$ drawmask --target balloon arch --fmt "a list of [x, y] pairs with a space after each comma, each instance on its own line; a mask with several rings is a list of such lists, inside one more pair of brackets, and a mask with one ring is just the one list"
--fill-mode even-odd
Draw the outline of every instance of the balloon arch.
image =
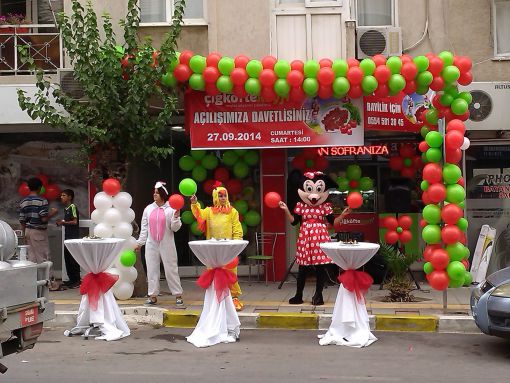
[[[431, 89], [436, 92], [430, 109], [423, 111], [421, 134], [424, 139], [419, 145], [425, 165], [423, 169], [422, 198], [426, 205], [423, 210], [422, 236], [427, 245], [424, 251], [424, 270], [431, 286], [438, 290], [466, 285], [471, 282], [468, 259], [469, 253], [466, 243], [467, 220], [463, 216], [465, 196], [464, 180], [459, 165], [463, 151], [469, 147], [469, 140], [464, 137], [465, 131], [464, 121], [469, 117], [468, 105], [472, 102], [470, 92], [459, 92], [458, 85], [469, 85], [472, 81], [472, 59], [445, 51], [437, 55], [429, 54], [413, 57], [407, 55], [388, 57], [378, 55], [359, 61], [353, 58], [332, 60], [325, 58], [320, 60], [294, 61], [279, 60], [272, 56], [266, 56], [259, 61], [240, 54], [234, 58], [223, 56], [215, 52], [203, 57], [187, 50], [176, 55], [161, 79], [161, 85], [168, 87], [187, 85], [193, 90], [204, 91], [211, 95], [230, 93], [242, 98], [248, 95], [257, 96], [268, 102], [284, 99], [299, 102], [308, 97], [317, 97], [325, 99], [349, 97], [353, 99], [372, 94], [381, 97], [418, 93], [425, 94]], [[447, 126], [444, 132], [438, 132], [438, 122], [442, 118]]]

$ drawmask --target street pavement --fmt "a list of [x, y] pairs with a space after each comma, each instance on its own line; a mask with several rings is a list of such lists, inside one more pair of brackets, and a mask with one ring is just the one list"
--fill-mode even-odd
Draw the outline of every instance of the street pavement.
[[9, 369], [5, 375], [0, 375], [0, 381], [27, 383], [56, 382], [93, 383], [118, 382], [122, 383], [157, 382], [202, 382], [215, 383], [244, 382], [248, 383], [273, 382], [285, 383], [306, 382], [407, 382], [420, 383], [443, 382], [454, 383], [507, 381], [510, 358], [510, 341], [479, 334], [444, 334], [424, 332], [374, 332], [379, 339], [369, 347], [358, 349], [341, 346], [319, 346], [317, 336], [322, 331], [312, 330], [242, 330], [240, 342], [198, 349], [184, 340], [191, 330], [187, 329], [132, 325], [132, 336], [113, 342], [85, 340], [81, 337], [63, 337], [64, 328], [55, 326], [46, 329], [33, 350], [6, 357], [2, 361]]

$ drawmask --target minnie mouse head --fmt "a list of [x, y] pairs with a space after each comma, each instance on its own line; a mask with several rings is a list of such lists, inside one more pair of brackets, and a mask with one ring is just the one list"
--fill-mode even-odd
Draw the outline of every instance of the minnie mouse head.
[[321, 172], [315, 171], [317, 172], [307, 172], [296, 177], [297, 185], [297, 192], [299, 197], [302, 201], [304, 203], [311, 206], [316, 206], [320, 205], [326, 201], [329, 195], [329, 189], [337, 187], [330, 177]]

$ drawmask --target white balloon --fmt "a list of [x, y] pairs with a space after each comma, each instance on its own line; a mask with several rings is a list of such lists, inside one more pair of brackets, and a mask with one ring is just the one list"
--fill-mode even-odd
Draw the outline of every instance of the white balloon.
[[136, 268], [132, 266], [128, 267], [122, 266], [119, 270], [121, 275], [120, 276], [120, 280], [128, 282], [133, 283], [136, 279], [138, 275]]
[[460, 148], [462, 150], [467, 150], [470, 146], [470, 142], [469, 138], [465, 137], [464, 136], [464, 140], [463, 143]]
[[112, 237], [113, 233], [113, 228], [109, 225], [103, 222], [101, 223], [100, 223], [94, 227], [94, 235], [98, 237], [105, 238], [107, 238]]
[[91, 220], [96, 224], [102, 223], [104, 215], [104, 211], [96, 208], [91, 214]]
[[126, 222], [130, 223], [135, 220], [135, 213], [133, 209], [129, 208], [127, 209], [125, 209], [121, 210], [122, 218], [123, 221]]
[[131, 298], [134, 289], [134, 285], [129, 282], [123, 281], [113, 286], [112, 290], [115, 297], [120, 300], [126, 300], [130, 298]]
[[121, 222], [115, 226], [113, 230], [113, 234], [116, 238], [120, 238], [127, 239], [131, 237], [133, 230], [131, 223]]
[[104, 222], [110, 225], [115, 226], [117, 225], [121, 222], [122, 218], [121, 214], [119, 210], [115, 208], [109, 208], [104, 212], [103, 221]]
[[127, 238], [127, 239], [123, 246], [123, 250], [129, 249], [130, 250], [134, 250], [137, 246], [138, 245], [135, 238], [131, 236], [132, 237]]
[[94, 207], [97, 209], [101, 210], [105, 210], [113, 206], [113, 198], [108, 195], [104, 192], [100, 192], [95, 195], [94, 200]]
[[121, 210], [130, 208], [132, 203], [132, 198], [130, 194], [126, 192], [119, 192], [118, 194], [114, 196], [113, 201], [113, 206]]
[[119, 280], [115, 283], [118, 283], [121, 277], [121, 273], [119, 269], [115, 267], [111, 267], [106, 270], [105, 269], [105, 273], [109, 273], [110, 274], [119, 276]]

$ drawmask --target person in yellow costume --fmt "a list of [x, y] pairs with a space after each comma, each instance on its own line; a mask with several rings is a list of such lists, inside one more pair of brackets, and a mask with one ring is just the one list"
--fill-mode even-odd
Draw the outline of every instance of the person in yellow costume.
[[[205, 233], [207, 239], [215, 238], [218, 239], [242, 239], [243, 233], [238, 211], [230, 205], [227, 189], [217, 182], [212, 192], [213, 202], [213, 206], [202, 209], [199, 204], [195, 195], [190, 197], [191, 205], [191, 210], [198, 223], [200, 230]], [[238, 282], [236, 282], [230, 289], [234, 305], [237, 311], [242, 310], [243, 304], [239, 298], [242, 292]], [[237, 275], [238, 256], [232, 262], [224, 267]]]

